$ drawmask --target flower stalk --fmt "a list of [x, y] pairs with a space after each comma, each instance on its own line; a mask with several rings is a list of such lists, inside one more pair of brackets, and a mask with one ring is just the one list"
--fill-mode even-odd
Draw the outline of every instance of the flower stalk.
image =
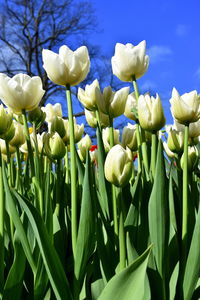
[[70, 85], [66, 85], [66, 92], [68, 111], [69, 124], [70, 132], [70, 145], [71, 165], [71, 224], [72, 244], [73, 254], [75, 258], [76, 249], [77, 235], [77, 191], [76, 187], [77, 175], [76, 163], [75, 142], [74, 130], [73, 113], [72, 105], [71, 92]]

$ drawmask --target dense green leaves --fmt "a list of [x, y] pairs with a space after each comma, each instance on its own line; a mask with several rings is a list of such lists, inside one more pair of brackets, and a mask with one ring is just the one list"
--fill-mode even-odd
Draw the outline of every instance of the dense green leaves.
[[113, 296], [115, 300], [127, 299], [125, 300], [131, 300], [135, 299], [140, 300], [144, 300], [145, 293], [145, 289], [150, 287], [146, 286], [145, 280], [147, 280], [146, 275], [146, 270], [151, 247], [149, 247], [142, 255], [135, 260], [132, 264], [122, 271], [114, 276], [108, 283], [98, 299], [99, 300], [109, 300], [113, 298]]

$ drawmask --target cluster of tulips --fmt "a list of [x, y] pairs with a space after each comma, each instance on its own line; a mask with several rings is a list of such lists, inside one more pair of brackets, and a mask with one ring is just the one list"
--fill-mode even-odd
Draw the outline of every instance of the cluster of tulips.
[[[152, 96], [148, 93], [140, 96], [137, 81], [148, 70], [149, 58], [146, 54], [146, 42], [143, 41], [137, 45], [116, 43], [115, 53], [111, 60], [113, 73], [122, 81], [133, 83], [133, 93], [128, 86], [114, 92], [110, 86], [102, 90], [97, 79], [83, 89], [79, 87], [77, 97], [84, 107], [86, 120], [91, 127], [96, 128], [96, 142], [94, 146], [89, 135], [84, 136], [84, 124], [78, 125], [73, 115], [71, 87], [77, 85], [85, 79], [90, 69], [90, 62], [87, 49], [84, 45], [73, 52], [66, 46], [62, 46], [57, 54], [49, 50], [43, 50], [43, 66], [49, 78], [53, 83], [66, 87], [68, 118], [63, 119], [61, 104], [38, 106], [44, 94], [40, 77], [17, 74], [12, 78], [0, 73], [0, 98], [6, 107], [0, 104], [0, 297], [6, 300], [20, 299], [101, 300], [141, 300], [156, 299], [164, 300], [199, 299], [200, 291], [200, 247], [199, 172], [200, 96], [194, 91], [180, 95], [174, 87], [170, 101], [174, 124], [165, 126], [166, 121], [159, 95]], [[113, 127], [114, 119], [124, 114], [131, 121], [124, 127], [120, 137], [120, 130]], [[49, 132], [38, 133], [46, 121]]]

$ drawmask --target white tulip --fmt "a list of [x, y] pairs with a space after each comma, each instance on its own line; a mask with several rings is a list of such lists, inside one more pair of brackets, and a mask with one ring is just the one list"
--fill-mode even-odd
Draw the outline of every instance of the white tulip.
[[44, 107], [42, 107], [42, 111], [46, 113], [46, 119], [45, 117], [46, 122], [51, 123], [53, 121], [54, 117], [62, 117], [62, 108], [60, 103], [57, 103], [53, 105], [49, 103]]
[[11, 78], [4, 74], [0, 73], [0, 98], [4, 104], [10, 108], [13, 112], [17, 114], [21, 114], [23, 110], [30, 111], [35, 109], [39, 104], [45, 92], [42, 87], [42, 82], [40, 77], [38, 76], [31, 77], [25, 74], [18, 74]]
[[107, 155], [105, 162], [104, 168], [105, 174], [106, 179], [113, 184], [119, 187], [126, 185], [130, 179], [132, 173], [133, 161], [133, 156], [131, 151], [128, 147], [126, 150], [120, 145], [115, 145], [115, 146], [111, 148], [111, 149]]
[[142, 95], [140, 95], [138, 101], [138, 116], [139, 122], [141, 126], [144, 130], [151, 131], [157, 131], [161, 129], [165, 124], [165, 119], [162, 104], [160, 98], [158, 94], [156, 94], [156, 98], [155, 98], [147, 93], [148, 94]]
[[178, 122], [181, 124], [188, 125], [191, 123], [198, 121], [200, 117], [200, 95], [196, 93], [198, 92], [196, 90], [189, 92], [191, 93], [186, 93], [180, 96], [178, 92], [175, 88], [173, 88], [172, 95], [171, 100], [170, 98], [171, 107], [171, 111], [173, 116], [176, 120]]
[[[124, 115], [128, 118], [135, 121], [137, 120], [137, 101], [135, 95], [135, 94], [133, 91], [130, 95], [129, 93], [126, 103], [125, 108]], [[136, 111], [133, 111], [134, 110]]]
[[136, 125], [131, 125], [133, 124], [128, 123], [128, 125], [123, 128], [122, 137], [122, 145], [125, 149], [127, 147], [133, 151], [136, 151], [137, 149], [137, 144], [136, 129]]
[[98, 102], [98, 104], [99, 110], [105, 114], [109, 115], [110, 118], [114, 118], [124, 114], [125, 106], [126, 102], [129, 92], [129, 87], [125, 87], [115, 92], [113, 92], [111, 87], [109, 86], [105, 88], [104, 88], [102, 100]]
[[[110, 133], [109, 128], [106, 128], [102, 130], [102, 137], [105, 150], [107, 152], [111, 149], [110, 142]], [[114, 145], [121, 143], [119, 141], [120, 131], [118, 129], [114, 129]]]
[[[75, 139], [75, 143], [78, 143], [81, 139], [84, 132], [84, 124], [79, 125], [79, 124], [76, 123], [76, 119], [75, 117], [73, 118], [74, 124], [74, 131]], [[63, 120], [66, 134], [65, 135], [63, 138], [63, 140], [65, 144], [65, 145], [69, 145], [70, 141], [70, 133], [69, 124], [69, 120], [67, 119], [68, 120]]]
[[83, 46], [74, 51], [70, 50], [66, 45], [62, 45], [59, 50], [59, 54], [57, 54], [52, 51], [45, 49], [44, 48], [42, 52], [43, 62], [44, 62], [43, 66], [50, 80], [56, 84], [64, 86], [69, 85], [73, 86], [78, 84], [83, 81], [86, 77], [89, 71], [90, 67], [90, 62], [87, 47]]
[[134, 77], [137, 79], [141, 77], [147, 70], [149, 63], [149, 58], [147, 54], [146, 56], [146, 41], [142, 41], [136, 46], [133, 45], [129, 43], [125, 45], [123, 44], [117, 43], [115, 47], [115, 55], [113, 56], [111, 61], [112, 65], [113, 74], [117, 76], [120, 80], [127, 82], [132, 82]]
[[18, 121], [17, 123], [14, 119], [13, 123], [15, 128], [15, 134], [11, 141], [9, 142], [11, 146], [18, 147], [19, 147], [23, 144], [25, 143], [25, 136], [24, 134], [23, 127]]
[[85, 108], [91, 111], [93, 111], [97, 110], [97, 104], [100, 100], [101, 102], [102, 96], [100, 89], [98, 80], [96, 79], [90, 85], [86, 85], [85, 90], [81, 88], [78, 89], [78, 98]]
[[[86, 109], [85, 110], [85, 115], [87, 123], [93, 128], [96, 128], [97, 126], [97, 120], [96, 113], [94, 111], [90, 111]], [[100, 111], [99, 112], [100, 123], [101, 127], [108, 127], [110, 124], [109, 120], [109, 116], [105, 114]]]

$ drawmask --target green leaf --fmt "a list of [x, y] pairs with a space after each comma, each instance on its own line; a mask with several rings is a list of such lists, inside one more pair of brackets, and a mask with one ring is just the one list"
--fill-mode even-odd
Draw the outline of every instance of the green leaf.
[[190, 300], [194, 291], [199, 277], [200, 271], [200, 263], [199, 265], [200, 257], [200, 250], [199, 252], [200, 246], [200, 208], [199, 208], [196, 220], [196, 222], [193, 234], [189, 252], [187, 260], [186, 265], [183, 283], [183, 288], [184, 300]]
[[32, 270], [34, 274], [36, 270], [36, 266], [34, 261], [29, 243], [23, 225], [19, 216], [19, 213], [16, 208], [16, 204], [13, 197], [12, 197], [8, 184], [5, 168], [4, 162], [2, 163], [3, 169], [2, 167], [3, 173], [3, 179], [6, 196], [6, 204], [8, 208], [8, 212], [15, 226], [21, 241], [23, 249], [25, 253]]
[[9, 271], [6, 282], [4, 287], [3, 296], [2, 300], [11, 300], [15, 299], [16, 300], [21, 300], [22, 298], [21, 291], [22, 293], [23, 280], [26, 263], [26, 257], [23, 250], [19, 237], [17, 237], [17, 233], [15, 233], [14, 244], [14, 260], [11, 268]]
[[98, 151], [98, 175], [99, 193], [99, 203], [105, 218], [108, 219], [109, 219], [109, 207], [108, 202], [109, 204], [108, 190], [107, 192], [108, 187], [105, 179], [104, 170], [105, 154], [104, 147], [100, 131], [99, 127], [97, 127], [97, 133]]
[[66, 299], [72, 300], [72, 298], [68, 282], [62, 265], [60, 261], [57, 253], [55, 249], [52, 244], [51, 239], [48, 233], [44, 223], [39, 213], [31, 203], [23, 199], [20, 195], [13, 191], [13, 193], [17, 199], [21, 206], [25, 212], [33, 229], [43, 260], [49, 279], [55, 294], [56, 298], [61, 300]]
[[129, 300], [137, 299], [138, 300], [144, 300], [145, 294], [146, 294], [145, 290], [148, 286], [145, 284], [146, 276], [146, 270], [149, 256], [151, 248], [151, 245], [144, 253], [129, 266], [125, 269], [119, 273], [114, 276], [108, 283], [101, 294], [98, 300], [112, 300], [110, 299], [120, 300], [124, 299]]
[[93, 183], [91, 176], [91, 169], [89, 153], [87, 153], [85, 173], [83, 184], [83, 190], [81, 206], [80, 219], [78, 231], [76, 251], [75, 260], [75, 273], [76, 279], [79, 283], [79, 284], [83, 281], [85, 273], [85, 269], [88, 261], [94, 249], [95, 243], [95, 227], [94, 204], [94, 200], [92, 196]]
[[148, 208], [149, 216], [149, 225], [150, 239], [152, 244], [154, 245], [153, 250], [153, 254], [155, 258], [157, 269], [161, 277], [163, 277], [166, 261], [166, 253], [168, 245], [169, 237], [169, 211], [167, 195], [168, 195], [167, 190], [167, 181], [165, 171], [165, 167], [163, 153], [162, 141], [160, 139], [158, 149], [156, 169], [153, 187], [150, 198], [149, 203], [149, 210]]

